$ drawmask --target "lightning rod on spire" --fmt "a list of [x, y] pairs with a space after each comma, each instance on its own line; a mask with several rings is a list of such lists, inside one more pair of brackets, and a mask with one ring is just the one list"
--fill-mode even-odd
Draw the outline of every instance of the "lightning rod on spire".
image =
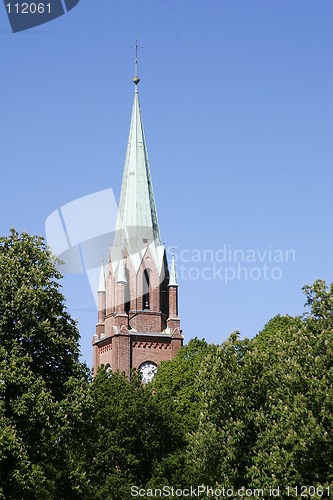
[[[138, 49], [139, 51], [138, 39], [136, 39], [135, 48], [136, 57], [135, 58], [135, 76], [133, 79], [134, 84], [137, 85], [140, 81], [140, 79], [138, 75]], [[141, 46], [140, 48], [142, 48]]]

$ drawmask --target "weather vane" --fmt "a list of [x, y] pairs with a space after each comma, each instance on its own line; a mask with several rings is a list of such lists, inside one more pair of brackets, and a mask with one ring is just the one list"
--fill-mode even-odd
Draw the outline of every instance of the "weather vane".
[[[135, 48], [136, 57], [135, 58], [135, 77], [133, 78], [133, 82], [135, 83], [136, 86], [140, 81], [140, 79], [138, 76], [138, 49], [139, 51], [138, 39], [136, 39]], [[143, 48], [142, 46], [139, 48]], [[130, 46], [133, 47], [133, 46], [134, 45]]]

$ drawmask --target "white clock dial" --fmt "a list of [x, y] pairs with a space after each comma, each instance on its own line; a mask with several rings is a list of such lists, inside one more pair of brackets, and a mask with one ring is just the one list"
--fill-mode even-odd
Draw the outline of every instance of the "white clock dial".
[[144, 362], [140, 367], [139, 369], [142, 377], [142, 383], [146, 383], [150, 382], [153, 378], [157, 370], [157, 366], [154, 363], [150, 362]]

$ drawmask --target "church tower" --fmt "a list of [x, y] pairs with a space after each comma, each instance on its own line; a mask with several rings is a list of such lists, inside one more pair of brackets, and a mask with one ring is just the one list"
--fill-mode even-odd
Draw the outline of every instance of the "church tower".
[[115, 371], [124, 372], [128, 377], [132, 368], [140, 369], [144, 383], [151, 380], [160, 362], [174, 357], [183, 342], [178, 314], [178, 287], [174, 257], [169, 271], [165, 247], [161, 241], [155, 201], [139, 101], [138, 86], [140, 81], [137, 70], [137, 53], [136, 55], [136, 73], [133, 79], [135, 87], [133, 107], [122, 184], [115, 235], [110, 247], [107, 266], [101, 266], [98, 294], [98, 321], [93, 339], [93, 360], [94, 374], [101, 364]]

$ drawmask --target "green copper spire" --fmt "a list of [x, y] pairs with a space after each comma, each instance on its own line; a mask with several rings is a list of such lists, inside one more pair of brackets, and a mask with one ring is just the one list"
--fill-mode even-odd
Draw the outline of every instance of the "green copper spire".
[[136, 41], [136, 74], [133, 80], [135, 87], [134, 100], [126, 156], [121, 191], [115, 237], [111, 252], [113, 262], [121, 258], [125, 248], [132, 255], [141, 251], [152, 243], [156, 248], [161, 246], [161, 240], [154, 195], [147, 150], [138, 94], [138, 84], [140, 80], [137, 73], [138, 60], [137, 56], [138, 46]]

